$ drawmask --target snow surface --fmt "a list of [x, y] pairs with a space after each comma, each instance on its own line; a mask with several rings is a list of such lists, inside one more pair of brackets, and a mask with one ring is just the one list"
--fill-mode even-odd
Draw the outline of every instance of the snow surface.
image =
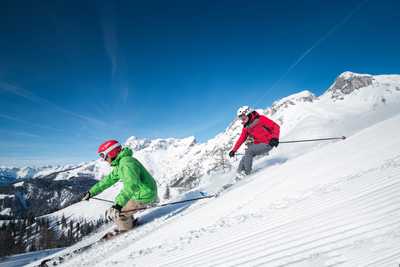
[[[307, 144], [281, 145], [268, 156], [257, 159], [255, 163], [256, 172], [236, 184], [217, 198], [150, 210], [140, 213], [140, 220], [146, 224], [109, 242], [97, 244], [92, 248], [65, 261], [63, 266], [394, 266], [398, 266], [400, 258], [400, 163], [400, 75], [375, 76], [371, 85], [355, 90], [341, 99], [332, 99], [330, 91], [317, 98], [306, 92], [277, 102], [269, 109], [262, 111], [282, 123], [282, 140], [340, 135], [349, 136], [345, 141]], [[226, 131], [203, 145], [189, 140], [173, 147], [179, 140], [140, 141], [141, 149], [161, 153], [155, 158], [145, 158], [146, 153], [138, 153], [146, 164], [164, 160], [162, 152], [177, 150], [175, 160], [169, 159], [159, 168], [184, 165], [179, 157], [183, 150], [193, 161], [196, 157], [236, 138], [241, 126], [235, 121]], [[200, 186], [177, 199], [186, 199], [199, 196], [199, 191], [213, 193], [232, 180], [234, 170], [223, 174], [202, 176]], [[74, 216], [86, 216], [95, 219], [109, 204], [94, 200], [74, 205], [58, 212]], [[54, 255], [61, 255], [76, 248], [95, 241], [114, 226], [109, 225], [75, 245]], [[121, 185], [117, 185], [99, 196], [112, 200]], [[137, 145], [140, 140], [133, 138], [129, 141]]]
[[17, 182], [19, 183], [14, 183], [13, 185], [14, 187], [18, 187], [23, 186], [24, 182]]
[[[11, 208], [4, 208], [6, 209], [2, 209], [0, 212], [0, 215], [10, 215], [11, 213]], [[1, 195], [0, 198], [1, 200]]]

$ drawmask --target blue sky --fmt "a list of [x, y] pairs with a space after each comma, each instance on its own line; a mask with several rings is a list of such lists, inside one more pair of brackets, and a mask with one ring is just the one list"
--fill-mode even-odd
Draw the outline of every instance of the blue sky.
[[74, 163], [95, 159], [98, 145], [104, 140], [114, 138], [124, 141], [132, 135], [142, 138], [158, 138], [195, 136], [199, 141], [205, 141], [224, 130], [234, 117], [237, 108], [243, 104], [263, 108], [270, 106], [273, 101], [306, 88], [318, 95], [324, 92], [337, 76], [344, 71], [378, 74], [400, 73], [400, 29], [400, 1], [354, 1], [307, 1], [145, 1], [65, 1], [0, 1], [0, 146], [0, 165], [14, 166]]

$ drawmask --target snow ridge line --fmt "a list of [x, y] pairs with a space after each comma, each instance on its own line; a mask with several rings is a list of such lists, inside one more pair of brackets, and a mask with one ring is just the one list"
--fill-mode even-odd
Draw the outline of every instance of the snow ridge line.
[[[288, 179], [290, 178], [288, 176], [284, 179], [272, 177], [268, 180], [272, 183], [270, 185], [266, 185], [267, 188], [253, 195], [253, 197], [243, 204], [237, 207], [237, 209], [241, 209], [246, 207], [247, 206], [252, 202], [257, 200], [258, 196], [263, 195], [269, 192], [275, 187], [281, 184]], [[396, 169], [400, 166], [400, 162], [398, 162], [400, 158], [400, 155], [398, 155], [393, 158], [387, 159], [382, 165], [362, 171], [354, 176], [362, 176], [375, 171], [392, 168]], [[254, 181], [254, 179], [250, 180], [247, 180], [239, 181], [239, 183], [243, 182], [248, 183], [250, 183]], [[256, 176], [255, 179], [260, 179], [262, 178]], [[230, 189], [234, 191], [235, 188]]]
[[[292, 257], [299, 254], [306, 252], [310, 250], [320, 249], [322, 247], [320, 246], [334, 245], [338, 242], [343, 241], [350, 239], [351, 239], [357, 236], [361, 236], [371, 232], [385, 229], [391, 227], [393, 229], [397, 229], [395, 228], [399, 226], [400, 220], [398, 220], [392, 223], [388, 223], [382, 226], [376, 227], [353, 235], [339, 239], [315, 245], [314, 247], [303, 249], [302, 251], [296, 252], [290, 255], [284, 255], [277, 259], [273, 259], [265, 261], [253, 266], [263, 266], [267, 263], [268, 263], [282, 259], [286, 257]], [[350, 246], [351, 246], [351, 242], [350, 244], [340, 245], [342, 246], [337, 247], [337, 244], [334, 249], [330, 249], [326, 251], [322, 251], [321, 253], [327, 253]], [[248, 260], [244, 262], [239, 262], [239, 266], [247, 262], [253, 262], [256, 260], [258, 260], [266, 257], [265, 254], [254, 259]], [[284, 264], [290, 264], [295, 263], [300, 261], [298, 260], [290, 262]], [[377, 234], [374, 236], [379, 236], [382, 234]], [[330, 235], [334, 237], [335, 234]], [[358, 229], [356, 226], [354, 229]]]
[[[387, 220], [385, 216], [374, 222], [355, 226], [337, 233], [328, 234], [317, 239], [312, 240], [305, 242], [289, 247], [276, 251], [272, 251], [266, 254], [264, 253], [259, 257], [263, 258], [269, 256], [273, 256], [278, 253], [282, 253], [286, 251], [290, 251], [294, 249], [303, 247], [321, 241], [323, 241], [328, 238], [337, 236], [339, 234], [343, 234], [354, 231], [366, 226], [373, 225], [377, 222]], [[319, 248], [341, 241], [348, 239], [371, 232], [373, 230], [383, 229], [390, 226], [397, 226], [399, 221], [387, 224], [382, 227], [376, 227], [371, 230], [367, 230], [360, 233], [351, 235], [338, 240], [334, 240], [320, 244], [318, 244], [313, 247], [305, 248], [299, 252], [292, 253], [291, 255], [284, 255], [274, 259], [270, 259], [268, 262], [276, 261], [286, 257], [291, 257], [300, 253]], [[269, 241], [268, 237], [257, 241], [261, 244], [255, 243], [253, 239], [253, 245], [249, 249], [247, 246], [246, 250], [241, 250], [239, 254], [237, 253], [233, 253], [230, 255], [235, 255], [236, 257], [230, 259], [230, 261], [243, 259], [246, 256], [251, 256], [258, 252], [264, 252], [269, 247], [263, 247], [257, 250], [254, 249], [259, 247], [264, 241]], [[201, 261], [202, 260], [207, 262], [196, 261], [182, 263], [184, 264], [179, 266], [194, 266], [206, 264], [218, 265], [219, 264], [226, 266], [229, 262], [226, 261], [226, 256], [230, 256], [225, 254], [220, 257], [220, 261], [210, 261], [209, 257], [206, 259], [202, 257]], [[254, 260], [250, 260], [240, 262], [239, 265], [251, 262]], [[295, 240], [289, 240], [281, 244], [291, 243]], [[167, 266], [172, 263], [164, 264], [161, 266]], [[225, 249], [231, 251], [232, 247]], [[181, 262], [175, 262], [175, 264], [182, 264]], [[210, 255], [203, 255], [206, 257]], [[300, 237], [299, 240], [304, 237]], [[273, 245], [269, 246], [273, 248]], [[247, 253], [248, 250], [251, 253]], [[395, 209], [396, 211], [400, 209]]]
[[370, 266], [374, 267], [375, 266], [381, 266], [379, 267], [388, 266], [393, 266], [393, 261], [397, 260], [395, 259], [400, 259], [400, 249], [398, 249], [396, 250], [387, 252], [385, 255], [377, 259], [375, 255], [373, 257], [374, 259], [365, 264], [364, 263], [364, 267]]
[[[337, 204], [327, 208], [325, 212], [323, 211], [313, 215], [301, 218], [298, 220], [304, 220], [309, 219], [316, 216], [316, 215], [321, 214], [328, 212], [331, 212], [331, 209], [335, 207], [340, 207], [340, 205], [346, 205], [347, 203], [348, 202], [353, 200], [358, 199], [358, 204], [360, 209], [365, 207], [364, 206], [367, 204], [374, 201], [376, 205], [377, 203], [373, 200], [375, 199], [370, 199], [369, 203], [361, 200], [363, 200], [363, 196], [366, 197], [370, 198], [370, 194], [374, 192], [379, 191], [378, 192], [386, 188], [390, 190], [381, 192], [384, 196], [388, 196], [389, 191], [398, 191], [398, 187], [394, 188], [391, 186], [396, 185], [398, 185], [398, 182], [394, 182], [396, 183], [391, 183], [385, 186], [371, 191], [366, 193], [361, 194], [351, 199], [349, 199], [341, 203], [337, 203]], [[252, 235], [267, 234], [264, 232], [268, 232], [274, 229], [269, 229], [260, 233], [260, 232]], [[289, 224], [293, 224], [297, 221], [293, 221], [286, 223]], [[235, 240], [230, 243], [235, 243], [240, 240], [235, 239]], [[215, 251], [215, 247], [208, 249]], [[387, 206], [387, 202], [386, 201], [386, 205], [383, 199], [382, 202]], [[392, 198], [393, 200], [393, 196], [389, 196], [391, 200]], [[283, 225], [277, 227], [278, 229], [282, 227]], [[380, 209], [380, 207], [378, 208], [374, 208], [376, 209]], [[224, 247], [226, 247], [226, 244], [224, 244]], [[379, 197], [379, 195], [375, 197]], [[190, 255], [193, 256], [195, 255]]]
[[[340, 185], [345, 182], [350, 181], [350, 182], [354, 180], [352, 177], [355, 176], [360, 177], [361, 175], [351, 175], [350, 179], [348, 176], [346, 176], [340, 179]], [[392, 178], [391, 176], [390, 178], [382, 179], [377, 180], [380, 181], [379, 185], [383, 184], [387, 184], [385, 182], [391, 178]], [[374, 185], [366, 184], [365, 188], [376, 188], [378, 184], [378, 183]], [[211, 228], [209, 227], [200, 229], [201, 231], [196, 230], [200, 235], [205, 233], [204, 232], [203, 230], [207, 231], [207, 228]], [[385, 166], [380, 166], [380, 167], [369, 169], [368, 172], [379, 170]], [[151, 250], [156, 249], [157, 251], [157, 248], [151, 248], [151, 247], [146, 250]], [[362, 172], [362, 175], [363, 175], [367, 174], [364, 172], [366, 171]], [[145, 255], [141, 255], [137, 254], [138, 257], [143, 256]], [[337, 199], [339, 197], [337, 197], [333, 199]], [[187, 238], [191, 239], [190, 236]], [[386, 168], [384, 169], [387, 169], [387, 167], [385, 164]], [[204, 204], [208, 204], [206, 203], [201, 203]], [[389, 166], [389, 167], [393, 167], [393, 166]], [[247, 181], [245, 182], [249, 182], [251, 181]], [[202, 204], [201, 206], [198, 208], [201, 208]], [[323, 205], [319, 205], [317, 206], [321, 206]], [[394, 167], [398, 167], [396, 166], [394, 166]], [[136, 252], [132, 253], [135, 254], [135, 253]], [[144, 254], [147, 255], [147, 253]], [[313, 205], [316, 206], [318, 205]]]
[[[258, 192], [253, 195], [253, 197], [237, 207], [235, 207], [235, 211], [245, 208], [252, 202], [257, 200], [258, 196], [263, 195], [269, 192], [274, 188], [278, 186], [288, 179], [289, 177], [284, 178], [286, 179], [281, 179], [281, 177], [270, 177], [268, 181], [271, 183], [265, 185], [266, 189]], [[354, 176], [360, 176], [380, 170], [392, 168], [398, 168], [400, 165], [399, 158], [400, 160], [400, 155], [396, 156], [386, 160], [382, 165], [378, 166], [362, 171]], [[252, 182], [257, 179], [263, 179], [255, 174], [258, 173], [254, 173], [256, 176], [251, 179], [242, 180], [233, 185], [243, 185]], [[236, 190], [234, 186], [233, 188], [228, 188], [228, 191]], [[270, 166], [273, 167], [275, 166]]]
[[[272, 235], [278, 237], [274, 239], [270, 239], [273, 237], [271, 236], [269, 237], [269, 241], [273, 242], [274, 241], [278, 241], [283, 239], [287, 237], [292, 237], [293, 239], [293, 234], [286, 231], [284, 236], [279, 231]], [[333, 226], [332, 226], [320, 231], [316, 231], [317, 233], [321, 232], [322, 233], [325, 231], [330, 230], [334, 230], [339, 227], [343, 227], [348, 226], [348, 223], [345, 223]], [[301, 232], [304, 232], [303, 236], [300, 236], [299, 232], [294, 233], [297, 235], [301, 237], [295, 239], [291, 241], [293, 241], [298, 239], [301, 240], [309, 234], [310, 229]], [[323, 221], [319, 227], [316, 223], [311, 229], [312, 230], [319, 228], [323, 228], [324, 224], [323, 225]], [[211, 249], [208, 249], [214, 252], [211, 254], [218, 254], [219, 252], [215, 247]], [[240, 243], [240, 246], [244, 245], [248, 243], [254, 244], [253, 240], [244, 241], [247, 242], [245, 243]], [[236, 239], [235, 240], [228, 243], [228, 244], [232, 244], [232, 243], [236, 245], [236, 241], [241, 241]], [[277, 246], [287, 243], [285, 242], [287, 241], [276, 244], [274, 245]], [[368, 212], [361, 212], [361, 214], [359, 215], [369, 214]], [[398, 200], [393, 202], [394, 206], [400, 200]], [[381, 210], [381, 207], [379, 207], [374, 210]], [[227, 245], [225, 242], [224, 247], [225, 249]], [[387, 204], [384, 203], [384, 208]], [[229, 246], [233, 249], [235, 247]], [[232, 255], [236, 254], [237, 253], [233, 253]], [[195, 255], [190, 255], [193, 256]]]
[[[210, 256], [214, 255], [220, 255], [220, 250], [224, 251], [227, 250], [232, 251], [241, 247], [248, 244], [256, 248], [265, 241], [274, 244], [269, 247], [274, 248], [284, 245], [288, 243], [293, 243], [296, 241], [301, 241], [305, 239], [312, 231], [313, 234], [322, 233], [344, 227], [344, 228], [349, 226], [348, 222], [332, 226], [330, 225], [328, 226], [322, 222], [318, 227], [315, 223], [310, 229], [303, 230], [300, 234], [296, 229], [292, 229], [288, 231], [284, 231], [285, 235], [282, 235], [282, 231], [273, 231], [276, 233], [269, 233], [273, 236], [269, 236], [256, 242], [254, 239], [258, 239], [259, 233], [254, 234], [254, 238], [250, 239], [246, 241], [236, 240], [229, 242], [227, 247], [226, 243], [217, 248], [207, 249], [213, 252], [207, 254], [207, 263], [209, 263]], [[357, 214], [358, 219], [361, 220], [370, 215], [370, 211], [364, 211], [359, 215]], [[374, 222], [369, 224], [376, 224], [374, 223], [387, 219], [386, 213], [375, 218]], [[197, 262], [193, 260], [193, 253], [189, 262], [180, 262], [178, 263], [189, 264], [192, 266]], [[382, 211], [382, 207], [387, 207], [387, 203], [382, 203], [382, 206], [374, 208], [376, 211]], [[236, 251], [222, 257], [226, 258], [228, 256], [237, 256], [238, 254]], [[395, 205], [400, 201], [400, 194], [396, 200], [390, 204]], [[396, 208], [389, 211], [392, 212], [396, 211], [400, 209]], [[276, 244], [272, 243], [283, 239], [284, 241], [279, 242]], [[269, 248], [268, 246], [262, 248], [262, 252], [263, 251]], [[362, 226], [362, 225], [354, 227], [356, 229]], [[285, 240], [285, 238], [293, 238], [290, 240]], [[203, 251], [196, 254], [204, 254]], [[320, 228], [322, 229], [318, 231], [314, 230]], [[171, 262], [164, 266], [168, 266], [168, 264], [174, 264]], [[274, 235], [276, 239], [271, 239]], [[241, 241], [240, 243], [237, 241]], [[351, 218], [354, 219], [355, 217]]]
[[[367, 186], [365, 187], [369, 189], [373, 187], [373, 190], [369, 190], [368, 192], [360, 194], [352, 198], [333, 205], [325, 208], [317, 213], [312, 215], [303, 216], [295, 220], [288, 216], [290, 220], [286, 223], [282, 224], [282, 222], [279, 226], [270, 228], [256, 233], [251, 233], [255, 235], [264, 234], [269, 231], [275, 231], [280, 228], [284, 227], [302, 220], [313, 217], [317, 215], [327, 213], [325, 212], [331, 213], [331, 209], [335, 208], [339, 208], [344, 205], [347, 205], [347, 202], [359, 199], [360, 202], [366, 197], [366, 201], [361, 202], [358, 204], [363, 205], [366, 203], [370, 203], [372, 204], [377, 203], [375, 199], [380, 199], [383, 193], [383, 197], [387, 197], [387, 192], [378, 192], [378, 196], [374, 194], [373, 199], [371, 196], [374, 192], [379, 191], [387, 187], [389, 191], [395, 191], [396, 193], [396, 188], [392, 188], [392, 186], [400, 182], [391, 182], [394, 176], [390, 179], [391, 183], [383, 182], [378, 184], [380, 185], [385, 184], [377, 189], [377, 185]], [[261, 223], [263, 224], [258, 223], [254, 225], [258, 227], [269, 226], [274, 223], [273, 221], [280, 223], [282, 220], [282, 218], [277, 218], [272, 221], [268, 221], [268, 223]], [[318, 207], [324, 205], [315, 205], [312, 210], [314, 210]], [[215, 250], [209, 247], [213, 244], [208, 243], [209, 250]], [[241, 234], [247, 238], [247, 233]], [[241, 237], [240, 237], [233, 242], [239, 241]], [[326, 202], [331, 203], [330, 199]], [[218, 240], [216, 243], [220, 243]], [[320, 204], [320, 202], [316, 203]]]

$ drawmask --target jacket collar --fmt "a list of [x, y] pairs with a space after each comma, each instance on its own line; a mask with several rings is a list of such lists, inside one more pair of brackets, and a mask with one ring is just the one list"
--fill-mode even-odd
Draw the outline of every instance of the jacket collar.
[[131, 157], [133, 154], [132, 150], [130, 148], [126, 147], [122, 149], [122, 150], [114, 160], [112, 161], [111, 166], [118, 166], [121, 159], [125, 157]]
[[251, 112], [248, 116], [249, 116], [249, 120], [248, 121], [244, 126], [245, 128], [249, 128], [258, 122], [258, 119], [260, 115], [255, 111]]

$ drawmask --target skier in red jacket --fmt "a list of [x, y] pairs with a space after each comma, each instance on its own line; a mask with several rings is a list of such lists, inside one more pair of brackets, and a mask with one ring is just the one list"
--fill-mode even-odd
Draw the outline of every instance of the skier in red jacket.
[[255, 111], [251, 110], [247, 105], [242, 107], [237, 110], [237, 116], [242, 120], [243, 128], [240, 136], [232, 149], [229, 153], [229, 157], [233, 157], [242, 144], [247, 140], [247, 148], [244, 156], [239, 163], [238, 172], [239, 174], [243, 174], [243, 172], [247, 175], [251, 174], [253, 157], [259, 155], [268, 153], [273, 147], [277, 147], [279, 143], [280, 126], [276, 123], [265, 116], [261, 115]]

